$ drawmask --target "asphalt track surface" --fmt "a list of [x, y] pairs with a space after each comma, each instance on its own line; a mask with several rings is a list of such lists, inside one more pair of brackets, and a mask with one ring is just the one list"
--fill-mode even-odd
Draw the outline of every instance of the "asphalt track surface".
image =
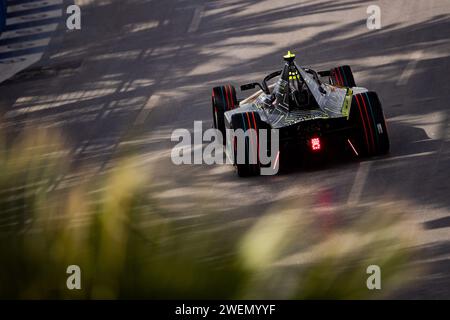
[[[345, 1], [247, 0], [233, 1], [85, 0], [76, 2], [82, 6], [82, 30], [68, 32], [62, 20], [41, 62], [34, 66], [36, 72], [23, 74], [0, 86], [0, 106], [6, 122], [12, 128], [20, 128], [31, 122], [62, 128], [72, 144], [75, 159], [87, 165], [94, 175], [108, 170], [111, 160], [120, 149], [131, 147], [139, 152], [143, 167], [151, 170], [157, 193], [168, 207], [180, 213], [179, 219], [194, 219], [200, 207], [213, 205], [203, 200], [213, 196], [224, 227], [246, 225], [264, 213], [267, 208], [293, 196], [311, 199], [314, 207], [333, 207], [348, 204], [405, 201], [411, 209], [411, 217], [423, 226], [425, 258], [420, 262], [428, 267], [428, 274], [400, 298], [450, 298], [450, 65], [450, 3], [446, 0]], [[230, 166], [185, 165], [176, 167], [170, 160], [170, 152], [175, 143], [170, 140], [172, 131], [181, 127], [192, 131], [194, 120], [203, 120], [205, 129], [211, 126], [210, 94], [213, 86], [231, 82], [236, 84], [258, 80], [281, 66], [281, 56], [288, 50], [296, 51], [299, 64], [325, 69], [344, 64], [352, 65], [357, 84], [378, 92], [383, 104], [391, 139], [391, 154], [387, 157], [360, 162], [336, 164], [317, 170], [297, 170], [280, 176], [239, 179]], [[367, 6], [377, 4], [381, 7], [382, 29], [371, 31], [366, 28]], [[70, 184], [75, 177], [62, 178], [61, 184]], [[50, 67], [40, 73], [39, 66]]]

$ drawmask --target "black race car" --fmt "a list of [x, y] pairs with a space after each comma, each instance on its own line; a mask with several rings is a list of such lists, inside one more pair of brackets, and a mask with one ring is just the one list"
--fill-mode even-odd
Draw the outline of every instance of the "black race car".
[[[382, 107], [377, 94], [361, 87], [357, 87], [350, 66], [337, 67], [330, 70], [317, 72], [309, 68], [296, 66], [294, 53], [289, 52], [284, 58], [285, 64], [282, 70], [274, 72], [265, 77], [262, 83], [252, 83], [240, 86], [242, 91], [257, 88], [261, 89], [238, 103], [235, 88], [231, 85], [215, 87], [212, 94], [213, 126], [222, 133], [224, 143], [240, 176], [259, 175], [265, 166], [279, 166], [280, 158], [291, 153], [312, 155], [319, 157], [327, 152], [348, 152], [357, 157], [366, 157], [386, 154], [389, 150], [389, 139]], [[249, 135], [244, 139], [243, 157], [239, 159], [236, 137], [228, 133], [239, 129], [246, 130], [253, 129], [258, 133], [253, 137]], [[262, 138], [276, 163], [262, 163], [259, 156], [252, 157], [252, 150], [259, 150]], [[273, 129], [278, 130], [279, 147], [275, 150], [270, 149]], [[260, 129], [265, 129], [270, 133], [262, 137], [259, 133]], [[269, 85], [269, 81], [278, 77], [274, 84]]]

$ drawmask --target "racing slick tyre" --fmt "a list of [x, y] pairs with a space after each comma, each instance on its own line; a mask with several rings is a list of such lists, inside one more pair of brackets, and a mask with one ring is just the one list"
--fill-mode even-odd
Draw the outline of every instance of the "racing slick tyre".
[[381, 104], [377, 95], [375, 92], [366, 92], [359, 94], [355, 94], [352, 99], [352, 103], [349, 116], [350, 121], [354, 122], [357, 128], [357, 133], [354, 141], [362, 156], [373, 156], [382, 155], [388, 153], [390, 145], [386, 123]]
[[351, 88], [356, 86], [352, 71], [350, 67], [351, 66], [346, 65], [334, 68], [330, 71], [330, 76], [331, 84], [344, 87], [349, 87]]
[[224, 145], [226, 141], [225, 132], [225, 127], [224, 112], [235, 109], [238, 105], [235, 88], [231, 85], [223, 85], [225, 86], [214, 87], [212, 93], [212, 104], [213, 118], [214, 128], [219, 130], [222, 134], [223, 140]]
[[[238, 113], [233, 115], [231, 121], [232, 127], [235, 133], [241, 128], [245, 134], [243, 140], [237, 136], [234, 136], [232, 143], [232, 149], [234, 156], [234, 162], [238, 175], [241, 177], [256, 176], [261, 174], [261, 166], [259, 158], [260, 135], [259, 134], [259, 130], [265, 127], [257, 112], [245, 112], [243, 113]], [[270, 146], [270, 142], [265, 145]]]

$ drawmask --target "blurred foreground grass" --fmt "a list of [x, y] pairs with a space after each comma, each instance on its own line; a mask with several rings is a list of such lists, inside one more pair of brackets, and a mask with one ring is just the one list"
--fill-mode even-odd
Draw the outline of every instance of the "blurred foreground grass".
[[[0, 298], [39, 299], [79, 298], [83, 299], [150, 298], [212, 298], [289, 299], [330, 298], [334, 299], [387, 297], [394, 290], [407, 284], [416, 271], [410, 267], [411, 249], [416, 230], [414, 226], [405, 220], [403, 209], [397, 206], [342, 208], [337, 214], [343, 217], [351, 217], [348, 222], [327, 231], [325, 235], [317, 232], [316, 221], [304, 203], [293, 202], [270, 210], [239, 238], [224, 231], [201, 230], [166, 220], [163, 210], [152, 196], [144, 170], [136, 167], [132, 158], [119, 160], [111, 171], [102, 177], [93, 177], [72, 187], [58, 188], [56, 182], [70, 172], [68, 154], [58, 132], [51, 132], [35, 128], [18, 137], [12, 146], [3, 146], [0, 151]], [[382, 290], [377, 292], [368, 290], [366, 268], [373, 263], [382, 269]], [[78, 265], [81, 269], [82, 289], [70, 291], [66, 286], [68, 265]], [[360, 215], [366, 218], [353, 218]]]

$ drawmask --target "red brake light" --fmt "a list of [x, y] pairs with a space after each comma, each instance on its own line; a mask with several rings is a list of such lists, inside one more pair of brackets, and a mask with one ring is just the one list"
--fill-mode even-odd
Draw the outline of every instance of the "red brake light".
[[320, 138], [312, 138], [311, 141], [311, 147], [312, 151], [320, 151], [321, 149], [321, 145]]

